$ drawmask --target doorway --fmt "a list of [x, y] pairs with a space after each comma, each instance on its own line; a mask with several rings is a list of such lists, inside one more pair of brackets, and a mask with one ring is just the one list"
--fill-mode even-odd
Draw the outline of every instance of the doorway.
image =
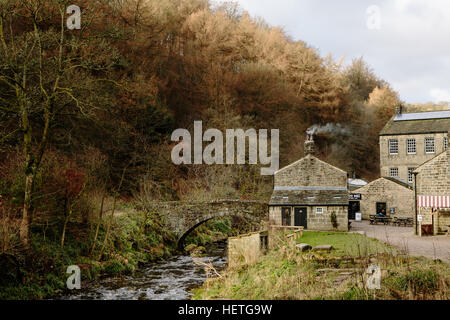
[[348, 214], [348, 219], [351, 220], [355, 220], [355, 214], [358, 212], [360, 212], [360, 202], [358, 201], [349, 201]]
[[307, 230], [307, 208], [305, 207], [298, 207], [294, 208], [294, 225], [297, 226], [303, 226], [305, 230], [306, 228]]
[[376, 205], [376, 213], [377, 215], [381, 215], [385, 216], [386, 214], [386, 212], [387, 206], [385, 202], [377, 202]]
[[282, 207], [282, 225], [285, 226], [291, 226], [291, 208], [289, 207]]

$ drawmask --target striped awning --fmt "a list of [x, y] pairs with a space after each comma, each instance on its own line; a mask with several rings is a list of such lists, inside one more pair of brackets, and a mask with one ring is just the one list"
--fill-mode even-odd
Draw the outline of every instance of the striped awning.
[[450, 196], [417, 196], [418, 207], [423, 208], [450, 208]]

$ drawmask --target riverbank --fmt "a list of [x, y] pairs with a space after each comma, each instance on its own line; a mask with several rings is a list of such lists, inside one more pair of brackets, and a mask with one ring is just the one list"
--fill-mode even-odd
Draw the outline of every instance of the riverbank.
[[[194, 299], [230, 299], [235, 300], [282, 299], [295, 300], [338, 299], [360, 300], [377, 299], [441, 299], [446, 300], [450, 298], [450, 271], [447, 264], [424, 258], [408, 257], [398, 250], [373, 239], [357, 234], [322, 232], [304, 232], [302, 236], [291, 242], [285, 240], [277, 244], [254, 265], [224, 271], [222, 278], [208, 279], [201, 288], [194, 290]], [[370, 290], [366, 288], [368, 266], [373, 264], [378, 265], [381, 270], [381, 290]], [[312, 245], [331, 244], [335, 249], [329, 252], [302, 252], [295, 247], [295, 243], [307, 243]]]
[[[176, 251], [176, 240], [173, 234], [164, 229], [160, 219], [156, 216], [149, 217], [142, 213], [133, 211], [109, 218], [109, 224], [101, 224], [96, 237], [96, 224], [88, 226], [77, 223], [71, 223], [67, 230], [66, 240], [63, 247], [60, 243], [60, 226], [56, 225], [34, 230], [30, 247], [26, 250], [18, 250], [15, 255], [3, 255], [2, 260], [4, 273], [0, 287], [0, 299], [44, 299], [60, 294], [66, 290], [67, 267], [71, 265], [78, 265], [81, 270], [81, 282], [100, 278], [121, 275], [130, 275], [143, 264], [169, 258]], [[110, 227], [109, 234], [105, 242], [106, 230]]]
[[[132, 277], [136, 271], [152, 262], [165, 261], [172, 258], [178, 251], [175, 235], [166, 229], [158, 215], [141, 212], [131, 204], [122, 204], [114, 216], [104, 217], [100, 225], [93, 222], [89, 225], [73, 222], [68, 226], [64, 247], [60, 243], [61, 226], [57, 224], [50, 226], [34, 228], [30, 248], [26, 250], [17, 250], [14, 255], [0, 255], [1, 278], [0, 283], [0, 300], [9, 299], [44, 299], [71, 293], [66, 287], [67, 276], [66, 271], [69, 265], [78, 265], [81, 270], [81, 279], [82, 283], [113, 277]], [[235, 221], [230, 217], [211, 220], [193, 231], [185, 240], [185, 245], [205, 246], [246, 230], [249, 226], [247, 222], [242, 220]], [[104, 240], [109, 227], [109, 236]]]

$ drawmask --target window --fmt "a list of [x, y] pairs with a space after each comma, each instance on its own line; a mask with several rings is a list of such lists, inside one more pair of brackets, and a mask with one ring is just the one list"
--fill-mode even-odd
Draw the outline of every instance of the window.
[[398, 154], [398, 140], [396, 139], [390, 139], [389, 142], [389, 154]]
[[415, 168], [408, 168], [408, 182], [411, 183], [413, 182], [413, 172]]
[[316, 214], [322, 214], [323, 212], [323, 208], [321, 207], [317, 207], [316, 210]]
[[390, 177], [392, 177], [397, 178], [399, 173], [398, 168], [390, 168]]
[[443, 148], [445, 152], [448, 148], [448, 137], [444, 137], [444, 145]]
[[435, 143], [434, 138], [430, 137], [426, 138], [425, 139], [425, 153], [435, 153]]
[[407, 139], [407, 154], [416, 154], [416, 140], [414, 139]]

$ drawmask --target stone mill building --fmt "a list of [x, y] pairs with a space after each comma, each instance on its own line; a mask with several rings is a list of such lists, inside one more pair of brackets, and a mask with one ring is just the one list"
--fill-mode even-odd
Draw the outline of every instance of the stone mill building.
[[437, 155], [447, 150], [448, 144], [448, 134], [450, 130], [450, 110], [433, 111], [425, 112], [410, 112], [401, 106], [396, 107], [396, 113], [380, 132], [379, 145], [380, 143], [380, 175], [383, 177], [389, 177], [401, 180], [412, 185], [413, 183], [413, 171], [422, 164], [432, 159]]
[[314, 143], [312, 133], [308, 133], [305, 145], [305, 157], [275, 172], [274, 177], [274, 189], [269, 204], [269, 218], [272, 224], [290, 226], [302, 226], [306, 229], [329, 231], [335, 230], [348, 231], [348, 205], [347, 172], [346, 172], [323, 161], [314, 156]]

